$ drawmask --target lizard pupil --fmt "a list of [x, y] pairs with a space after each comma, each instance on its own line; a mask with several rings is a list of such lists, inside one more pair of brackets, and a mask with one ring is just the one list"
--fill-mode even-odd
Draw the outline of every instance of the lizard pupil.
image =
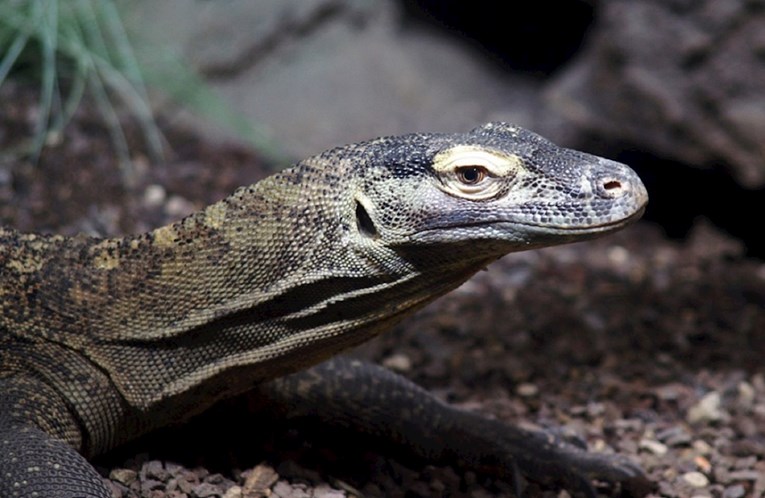
[[475, 166], [465, 167], [459, 168], [457, 172], [459, 178], [462, 183], [469, 185], [473, 185], [478, 183], [484, 178], [485, 174], [484, 170], [482, 168]]

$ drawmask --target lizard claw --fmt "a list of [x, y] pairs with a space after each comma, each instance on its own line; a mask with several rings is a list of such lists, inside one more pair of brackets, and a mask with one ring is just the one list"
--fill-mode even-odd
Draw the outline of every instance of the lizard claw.
[[[619, 486], [624, 495], [632, 497], [641, 497], [651, 492], [653, 485], [644, 473], [641, 467], [630, 459], [621, 455], [588, 452], [577, 444], [572, 444], [567, 441], [558, 440], [551, 449], [549, 457], [557, 460], [552, 467], [560, 467], [557, 480], [564, 487], [574, 492], [590, 498], [596, 498], [597, 494], [592, 484], [593, 481], [600, 481]], [[533, 479], [532, 472], [527, 476]]]
[[539, 431], [531, 431], [505, 426], [504, 437], [500, 436], [499, 444], [507, 456], [504, 473], [511, 481], [518, 496], [522, 496], [522, 484], [524, 478], [546, 485], [556, 486], [588, 498], [596, 498], [597, 494], [591, 482], [598, 481], [620, 487], [623, 495], [631, 497], [641, 497], [651, 492], [653, 485], [638, 464], [621, 455], [589, 452], [576, 441], [571, 442], [568, 437], [562, 437], [555, 432]]

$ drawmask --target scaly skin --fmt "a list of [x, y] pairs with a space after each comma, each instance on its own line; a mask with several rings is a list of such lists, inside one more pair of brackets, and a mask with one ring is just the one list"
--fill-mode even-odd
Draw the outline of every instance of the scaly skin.
[[[296, 374], [380, 333], [439, 296], [456, 287], [493, 260], [511, 252], [587, 239], [619, 229], [641, 216], [648, 197], [638, 177], [624, 165], [557, 146], [529, 131], [495, 122], [463, 134], [413, 134], [340, 147], [297, 164], [176, 223], [141, 235], [110, 239], [32, 235], [0, 228], [0, 496], [106, 497], [110, 495], [86, 459], [175, 419], [201, 411], [216, 401], [254, 387], [276, 406], [291, 406], [299, 416], [296, 399], [333, 398], [326, 423], [351, 418], [357, 428], [408, 442], [417, 453], [438, 459], [453, 458], [468, 466], [513, 477], [516, 473], [589, 493], [588, 479], [628, 483], [643, 479], [639, 468], [623, 460], [591, 455], [572, 445], [468, 415], [440, 403], [398, 377], [340, 360]], [[371, 380], [384, 393], [401, 393], [433, 423], [435, 437], [393, 424], [399, 405], [371, 411], [375, 395], [359, 398]], [[440, 440], [456, 432], [464, 452]], [[482, 430], [458, 429], [463, 421]]]

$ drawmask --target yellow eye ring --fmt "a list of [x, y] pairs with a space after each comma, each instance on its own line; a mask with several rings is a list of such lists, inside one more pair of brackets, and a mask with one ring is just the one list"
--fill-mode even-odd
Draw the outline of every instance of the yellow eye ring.
[[434, 157], [433, 168], [439, 178], [438, 187], [450, 195], [470, 200], [479, 201], [488, 200], [502, 194], [503, 190], [514, 177], [523, 173], [523, 162], [520, 157], [476, 146], [459, 145], [441, 152]]

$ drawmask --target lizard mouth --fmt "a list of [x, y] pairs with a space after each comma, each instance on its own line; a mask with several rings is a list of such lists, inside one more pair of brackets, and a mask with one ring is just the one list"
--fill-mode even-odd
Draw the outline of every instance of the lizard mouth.
[[[538, 223], [529, 221], [492, 219], [494, 220], [475, 220], [431, 225], [413, 235], [415, 239], [424, 240], [439, 238], [437, 234], [455, 230], [472, 230], [483, 232], [475, 238], [488, 239], [504, 239], [503, 234], [507, 234], [509, 239], [514, 239], [524, 232], [529, 235], [546, 239], [560, 237], [566, 239], [575, 239], [584, 240], [616, 231], [638, 220], [643, 214], [646, 207], [645, 203], [629, 215], [618, 219], [608, 220], [598, 223], [584, 223], [568, 225], [560, 223]], [[492, 233], [486, 231], [492, 229], [496, 230]]]
[[642, 217], [646, 208], [646, 204], [644, 204], [628, 216], [621, 218], [600, 223], [567, 226], [541, 223], [521, 222], [509, 222], [515, 225], [525, 226], [529, 227], [543, 229], [550, 232], [554, 232], [571, 234], [586, 233], [598, 233], [616, 230], [635, 222]]

